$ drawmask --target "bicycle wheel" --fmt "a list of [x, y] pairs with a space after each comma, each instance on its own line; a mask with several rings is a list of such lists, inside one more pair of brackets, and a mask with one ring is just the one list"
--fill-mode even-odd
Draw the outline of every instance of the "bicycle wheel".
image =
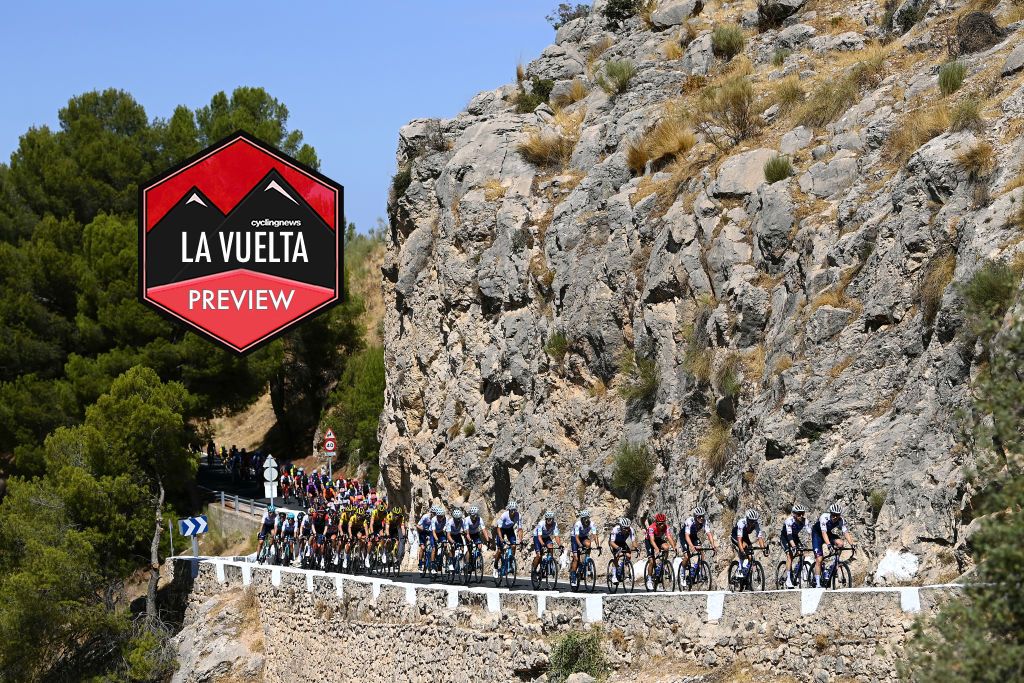
[[623, 581], [622, 579], [623, 590], [632, 593], [635, 589], [635, 577], [632, 562], [624, 562], [623, 567]]
[[712, 589], [712, 575], [710, 566], [705, 560], [700, 560], [698, 566], [698, 571], [696, 580], [693, 585], [700, 590], [711, 591]]
[[504, 579], [504, 576], [507, 571], [507, 566], [508, 560], [504, 557], [499, 560], [497, 570], [494, 577], [494, 585], [499, 588]]
[[838, 589], [851, 588], [853, 585], [851, 572], [848, 565], [842, 562], [839, 566], [833, 578], [833, 588]]
[[615, 559], [610, 559], [607, 564], [606, 577], [607, 590], [609, 594], [613, 594], [617, 592], [620, 582], [615, 580], [617, 567]]
[[765, 578], [763, 565], [758, 561], [754, 560], [751, 564], [750, 571], [750, 586], [752, 590], [760, 591], [764, 591], [765, 587]]
[[786, 587], [786, 581], [788, 573], [787, 567], [785, 561], [779, 561], [777, 565], [775, 576], [775, 588], [783, 591]]
[[531, 585], [534, 590], [539, 590], [541, 586], [542, 574], [541, 576], [542, 569], [540, 564], [535, 567], [531, 566], [530, 575]]
[[513, 589], [516, 583], [518, 567], [516, 558], [514, 556], [509, 559], [509, 568], [505, 576], [505, 582], [508, 589]]
[[547, 590], [557, 590], [559, 566], [556, 560], [552, 556], [549, 562], [548, 570], [546, 573], [546, 584], [549, 586]]
[[484, 564], [484, 560], [482, 552], [478, 552], [475, 559], [474, 579], [477, 584], [482, 584], [483, 580]]
[[738, 575], [739, 567], [738, 561], [734, 560], [730, 562], [728, 573], [728, 581], [731, 590], [738, 591], [743, 591], [743, 585]]
[[671, 592], [674, 588], [674, 574], [672, 566], [670, 562], [662, 562], [661, 569], [658, 585], [654, 589], [666, 592]]
[[806, 587], [811, 587], [813, 584], [813, 563], [808, 561], [804, 561], [798, 574], [799, 585]]
[[597, 578], [596, 573], [596, 566], [593, 560], [589, 557], [587, 557], [583, 566], [583, 571], [582, 582], [580, 582], [580, 577], [578, 573], [577, 577], [577, 581], [582, 584], [583, 588], [588, 592], [594, 592]]

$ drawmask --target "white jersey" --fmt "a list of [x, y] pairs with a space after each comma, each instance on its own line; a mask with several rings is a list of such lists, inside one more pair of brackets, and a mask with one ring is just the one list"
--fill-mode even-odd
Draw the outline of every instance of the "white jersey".
[[420, 519], [417, 525], [420, 529], [429, 531], [432, 527], [433, 521], [433, 515], [428, 513], [423, 515]]
[[473, 521], [472, 517], [465, 518], [464, 523], [466, 532], [472, 534], [479, 534], [483, 529], [485, 525], [482, 517], [478, 516], [476, 522]]
[[465, 522], [463, 519], [457, 520], [453, 518], [448, 520], [448, 522], [445, 527], [445, 532], [456, 537], [461, 535], [465, 530]]
[[684, 521], [681, 531], [681, 535], [694, 537], [699, 533], [703, 533], [706, 535], [711, 531], [706, 519], [703, 525], [698, 526], [694, 517], [690, 516]]
[[[736, 522], [734, 538], [738, 540], [748, 535], [746, 528], [748, 525], [748, 521], [746, 517], [742, 517]], [[754, 523], [749, 526], [756, 528], [756, 530], [753, 535], [755, 539], [764, 537], [763, 532], [757, 522]]]
[[553, 536], [559, 536], [560, 532], [556, 522], [550, 527], [548, 527], [543, 519], [535, 529], [534, 534], [536, 537]]
[[510, 529], [514, 528], [521, 529], [522, 525], [521, 515], [516, 511], [514, 518], [506, 509], [495, 523], [495, 528]]
[[577, 520], [573, 527], [572, 534], [575, 537], [579, 537], [585, 539], [592, 535], [597, 535], [597, 530], [592, 520], [585, 527], [581, 520]]
[[630, 527], [624, 530], [620, 525], [616, 524], [611, 531], [610, 538], [615, 544], [621, 546], [627, 544], [633, 545], [635, 542], [635, 536], [634, 529]]

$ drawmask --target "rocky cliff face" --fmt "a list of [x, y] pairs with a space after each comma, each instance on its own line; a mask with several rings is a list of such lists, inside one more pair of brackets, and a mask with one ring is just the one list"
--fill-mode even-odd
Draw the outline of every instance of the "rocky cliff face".
[[[788, 504], [798, 500], [816, 513], [838, 498], [868, 558], [859, 565], [874, 581], [950, 579], [964, 569], [971, 492], [963, 472], [974, 460], [960, 419], [978, 363], [975, 339], [965, 330], [959, 286], [988, 261], [1021, 254], [1019, 218], [1024, 97], [1020, 21], [987, 42], [996, 44], [959, 57], [967, 73], [961, 89], [944, 96], [936, 83], [958, 20], [968, 11], [958, 2], [895, 5], [892, 31], [880, 25], [883, 10], [870, 1], [765, 4], [670, 2], [609, 31], [598, 1], [591, 15], [562, 26], [553, 45], [526, 67], [523, 81], [480, 94], [453, 120], [412, 122], [401, 130], [397, 158], [411, 182], [396, 184], [384, 277], [387, 390], [381, 425], [381, 467], [392, 494], [408, 502], [476, 503], [493, 512], [518, 499], [531, 520], [553, 507], [565, 524], [584, 505], [600, 520], [665, 510], [677, 525], [695, 503], [706, 504], [719, 534], [748, 505], [761, 509], [772, 538]], [[712, 105], [740, 81], [750, 84], [749, 112], [716, 117]], [[741, 54], [727, 61], [711, 30], [728, 22], [740, 24], [747, 40]], [[516, 103], [542, 79], [555, 81], [549, 104], [518, 114]], [[784, 153], [793, 166], [791, 177], [766, 183], [765, 163]], [[614, 476], [624, 445], [633, 446], [630, 473], [652, 466], [650, 478]], [[619, 93], [612, 82], [627, 59], [636, 69]], [[981, 120], [956, 123], [974, 104]]]

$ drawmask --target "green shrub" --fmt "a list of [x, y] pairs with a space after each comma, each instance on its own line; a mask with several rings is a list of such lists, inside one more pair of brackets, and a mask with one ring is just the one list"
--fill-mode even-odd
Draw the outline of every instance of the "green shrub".
[[609, 667], [601, 648], [600, 639], [597, 631], [593, 629], [586, 631], [573, 631], [568, 633], [559, 640], [551, 650], [550, 659], [549, 680], [553, 683], [560, 683], [574, 673], [584, 673], [596, 678], [602, 678], [609, 672]]
[[619, 395], [627, 401], [635, 401], [646, 402], [651, 400], [657, 392], [659, 385], [659, 378], [655, 359], [637, 358], [633, 351], [626, 351], [620, 359], [619, 371], [626, 376], [625, 382], [618, 388]]
[[965, 130], [973, 130], [978, 131], [982, 129], [983, 125], [983, 120], [980, 115], [982, 104], [981, 100], [975, 97], [966, 97], [955, 104], [950, 111], [949, 118], [949, 128], [951, 132], [957, 132]]
[[811, 94], [800, 111], [798, 122], [802, 125], [810, 127], [822, 127], [832, 122], [856, 102], [859, 93], [855, 84], [848, 79], [842, 79], [837, 82], [829, 80], [824, 82]]
[[590, 12], [590, 5], [581, 3], [568, 3], [562, 2], [545, 18], [552, 26], [556, 30], [565, 24], [576, 19], [588, 16]]
[[766, 182], [773, 183], [786, 179], [793, 174], [793, 168], [788, 156], [782, 155], [777, 155], [764, 164], [764, 174]]
[[637, 0], [608, 0], [602, 11], [606, 21], [606, 28], [610, 30], [615, 30], [624, 22], [628, 19], [636, 15], [640, 8], [640, 2]]
[[476, 431], [476, 427], [474, 422], [469, 422], [463, 427], [463, 432], [466, 437], [470, 437], [474, 435]]
[[712, 33], [712, 48], [715, 55], [726, 60], [730, 60], [742, 51], [745, 45], [745, 37], [741, 28], [735, 24], [720, 24], [715, 27]]
[[531, 87], [529, 93], [520, 83], [520, 89], [516, 97], [516, 109], [518, 113], [529, 113], [533, 111], [541, 104], [548, 102], [549, 97], [554, 85], [554, 81], [550, 79], [541, 79], [535, 76], [530, 81]]
[[871, 491], [869, 498], [869, 504], [871, 511], [873, 521], [877, 519], [886, 500], [887, 494], [885, 490], [879, 489], [875, 489]]
[[612, 485], [615, 489], [626, 493], [629, 498], [633, 499], [641, 494], [648, 484], [654, 472], [654, 461], [646, 445], [638, 444], [622, 443], [615, 458], [612, 480]]
[[735, 352], [731, 352], [725, 359], [719, 367], [715, 376], [715, 381], [718, 390], [723, 396], [732, 397], [738, 396], [742, 392], [743, 384], [742, 386], [740, 366], [742, 360], [739, 354]]
[[563, 332], [558, 331], [551, 336], [545, 346], [545, 352], [551, 357], [559, 363], [563, 361], [569, 346], [569, 340]]
[[398, 171], [392, 178], [391, 191], [393, 201], [396, 201], [404, 195], [411, 183], [412, 177], [411, 165], [407, 164], [400, 167]]
[[959, 90], [965, 78], [966, 72], [966, 68], [964, 64], [958, 61], [952, 61], [944, 64], [940, 67], [938, 75], [938, 84], [943, 96], [947, 96]]
[[1002, 261], [990, 261], [977, 271], [970, 280], [963, 285], [961, 290], [966, 303], [967, 319], [970, 328], [978, 337], [991, 338], [1000, 327], [1004, 316], [1016, 296], [1022, 275], [1008, 264]]
[[751, 135], [758, 128], [758, 115], [753, 87], [749, 79], [744, 76], [735, 76], [716, 86], [711, 86], [702, 91], [695, 113], [696, 127], [702, 132], [718, 147], [723, 149], [737, 143]]
[[773, 66], [780, 67], [784, 64], [785, 60], [793, 53], [790, 49], [781, 48], [776, 50], [773, 54], [771, 62]]
[[623, 92], [627, 89], [630, 80], [635, 74], [636, 70], [632, 61], [628, 60], [614, 60], [606, 63], [604, 69], [604, 73], [598, 76], [597, 81], [598, 85], [607, 93], [612, 97]]
[[940, 308], [942, 297], [947, 287], [953, 278], [956, 264], [956, 258], [953, 252], [935, 256], [929, 264], [919, 287], [923, 318], [930, 325], [934, 320]]

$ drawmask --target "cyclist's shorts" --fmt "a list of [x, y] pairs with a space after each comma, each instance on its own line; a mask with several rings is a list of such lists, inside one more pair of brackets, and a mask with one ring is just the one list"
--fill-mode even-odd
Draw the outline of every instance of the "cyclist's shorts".
[[824, 553], [823, 547], [824, 545], [824, 540], [822, 535], [819, 533], [817, 534], [812, 534], [812, 545], [814, 554], [818, 557], [822, 557]]
[[335, 530], [331, 530], [326, 533], [326, 535], [327, 539], [331, 540], [337, 537], [338, 536], [338, 532], [335, 528]]
[[436, 538], [432, 533], [428, 537], [428, 542], [431, 547], [436, 547], [445, 543], [447, 541], [442, 538]]
[[648, 558], [654, 559], [653, 558], [655, 554], [655, 550], [654, 547], [649, 538], [645, 538], [645, 547], [647, 552]]
[[497, 527], [496, 539], [500, 546], [505, 541], [512, 543], [515, 542], [515, 527]]
[[473, 545], [477, 545], [483, 543], [483, 539], [481, 531], [476, 533], [470, 533], [470, 539]]
[[387, 530], [387, 536], [389, 539], [398, 540], [401, 536], [401, 531], [400, 527], [396, 526]]
[[539, 553], [542, 552], [547, 544], [552, 542], [552, 536], [535, 536], [533, 537], [534, 541], [534, 547], [535, 551]]
[[457, 536], [453, 536], [453, 540], [452, 542], [454, 546], [465, 546], [465, 538], [461, 534]]
[[787, 554], [791, 554], [794, 552], [790, 547], [790, 542], [795, 542], [797, 549], [801, 549], [802, 545], [800, 542], [799, 538], [794, 539], [789, 537], [784, 531], [780, 535], [781, 546]]
[[570, 539], [572, 552], [576, 553], [581, 551], [585, 547], [581, 544], [577, 543], [576, 536], [572, 536]]
[[428, 539], [429, 535], [428, 532], [417, 528], [418, 539], [421, 546], [425, 546], [429, 543]]
[[265, 539], [270, 532], [270, 529], [265, 528], [261, 528], [261, 529], [258, 534], [258, 540], [265, 540]]

